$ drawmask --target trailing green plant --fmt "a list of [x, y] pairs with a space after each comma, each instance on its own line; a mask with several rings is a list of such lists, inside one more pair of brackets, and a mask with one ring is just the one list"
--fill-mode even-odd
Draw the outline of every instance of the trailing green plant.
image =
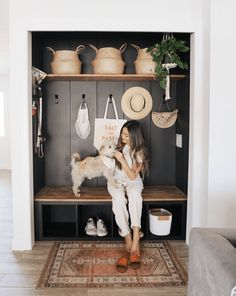
[[152, 46], [148, 47], [147, 52], [150, 52], [151, 55], [153, 60], [156, 64], [155, 71], [155, 75], [156, 77], [159, 81], [161, 88], [165, 89], [166, 85], [166, 78], [169, 73], [164, 64], [171, 63], [175, 63], [179, 68], [184, 69], [188, 69], [188, 67], [187, 63], [181, 61], [181, 59], [178, 53], [180, 52], [184, 53], [188, 51], [189, 51], [189, 47], [185, 44], [186, 42], [181, 40], [177, 40], [175, 37], [166, 35], [160, 43], [157, 43]]

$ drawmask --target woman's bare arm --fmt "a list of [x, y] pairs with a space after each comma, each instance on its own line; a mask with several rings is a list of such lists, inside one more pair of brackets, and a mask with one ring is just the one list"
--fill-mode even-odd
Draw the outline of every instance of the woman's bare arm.
[[130, 168], [125, 159], [122, 153], [118, 151], [117, 150], [114, 154], [114, 157], [121, 163], [122, 169], [123, 169], [130, 180], [135, 180], [138, 175], [140, 172], [142, 168], [142, 163], [140, 163], [134, 164], [132, 168]]

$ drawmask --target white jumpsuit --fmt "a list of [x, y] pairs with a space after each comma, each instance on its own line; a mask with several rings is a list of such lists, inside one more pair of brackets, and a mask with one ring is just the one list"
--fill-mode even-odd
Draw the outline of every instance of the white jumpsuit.
[[[135, 226], [141, 228], [142, 203], [143, 199], [141, 194], [143, 189], [143, 183], [139, 174], [135, 180], [130, 180], [123, 170], [116, 169], [115, 174], [115, 178], [119, 186], [108, 185], [108, 191], [112, 198], [112, 209], [115, 216], [116, 223], [120, 229], [120, 233], [123, 237], [130, 233], [129, 220], [130, 216], [131, 228]], [[128, 145], [125, 145], [122, 152], [126, 161], [131, 169], [134, 160], [129, 152], [130, 148]], [[137, 156], [137, 161], [143, 163], [140, 155]], [[129, 200], [127, 201], [126, 194]], [[128, 202], [128, 210], [127, 207], [127, 202]]]

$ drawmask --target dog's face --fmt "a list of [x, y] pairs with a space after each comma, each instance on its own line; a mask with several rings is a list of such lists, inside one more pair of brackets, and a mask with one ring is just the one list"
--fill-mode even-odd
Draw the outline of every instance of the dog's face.
[[106, 156], [110, 158], [113, 158], [115, 150], [116, 150], [116, 144], [113, 142], [107, 142], [103, 144], [100, 149], [99, 152], [100, 155]]

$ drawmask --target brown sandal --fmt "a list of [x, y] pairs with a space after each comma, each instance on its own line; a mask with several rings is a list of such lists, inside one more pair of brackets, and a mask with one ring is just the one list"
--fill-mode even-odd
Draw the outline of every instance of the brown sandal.
[[124, 256], [120, 257], [117, 261], [116, 266], [116, 270], [121, 273], [123, 273], [127, 271], [128, 269], [128, 258]]
[[140, 254], [136, 253], [138, 252], [133, 252], [132, 254], [131, 252], [129, 259], [130, 263], [130, 267], [134, 270], [140, 269], [141, 265], [141, 260], [140, 262], [141, 257]]

